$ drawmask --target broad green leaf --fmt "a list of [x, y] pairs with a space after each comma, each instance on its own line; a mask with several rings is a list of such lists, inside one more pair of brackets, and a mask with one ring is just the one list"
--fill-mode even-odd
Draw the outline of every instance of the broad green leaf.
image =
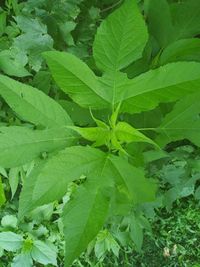
[[21, 248], [23, 243], [23, 239], [21, 235], [13, 233], [14, 232], [1, 232], [0, 235], [0, 246], [7, 251], [15, 251]]
[[31, 256], [30, 253], [22, 253], [20, 254], [15, 257], [14, 258], [12, 264], [11, 262], [11, 267], [32, 267], [33, 265], [33, 261]]
[[199, 118], [200, 108], [199, 104], [200, 102], [200, 93], [188, 95], [176, 104], [171, 112], [167, 114], [160, 126], [156, 129], [159, 135], [157, 139], [158, 143], [163, 146], [168, 143], [174, 141], [185, 139], [189, 140], [198, 146], [200, 146], [200, 137], [199, 139], [200, 131], [200, 116]]
[[133, 127], [129, 124], [125, 122], [118, 122], [118, 123], [115, 128], [115, 134], [118, 140], [123, 143], [139, 142], [143, 142], [148, 143], [152, 145], [157, 147], [158, 149], [158, 146], [154, 141], [149, 138]]
[[88, 173], [97, 168], [101, 164], [104, 159], [104, 153], [96, 149], [93, 149], [89, 147], [78, 147], [73, 147], [67, 148], [40, 165], [34, 169], [30, 175], [26, 178], [25, 182], [20, 198], [20, 205], [19, 212], [21, 217], [30, 210], [38, 206], [46, 204], [62, 198], [67, 191], [67, 187], [69, 183], [80, 178], [83, 175], [87, 176]]
[[113, 186], [114, 183], [117, 183], [117, 187], [123, 187], [126, 195], [135, 204], [139, 202], [151, 200], [154, 198], [155, 188], [155, 184], [150, 180], [145, 179], [143, 173], [139, 171], [124, 160], [115, 156], [108, 155], [95, 148], [75, 146], [77, 147], [73, 147], [67, 148], [54, 156], [34, 169], [31, 174], [27, 177], [20, 197], [20, 202], [19, 213], [21, 218], [28, 212], [38, 206], [46, 204], [62, 198], [67, 191], [67, 185], [71, 182], [81, 178], [81, 176], [85, 176], [90, 181], [95, 183], [95, 185], [100, 183], [103, 186]]
[[145, 9], [147, 16], [148, 21], [148, 25], [150, 32], [154, 37], [160, 46], [162, 48], [166, 47], [174, 38], [174, 31], [171, 17], [170, 8], [169, 4], [168, 4], [167, 0], [146, 0], [145, 3]]
[[199, 90], [200, 82], [200, 63], [192, 62], [178, 62], [168, 64], [157, 69], [151, 70], [127, 82], [126, 88], [119, 94], [115, 101], [120, 102], [123, 100], [121, 111], [125, 112], [134, 113], [152, 109], [156, 107], [160, 102], [171, 102], [183, 97], [187, 94], [194, 92]]
[[0, 177], [0, 208], [6, 201], [6, 197], [5, 196], [4, 189], [1, 176]]
[[78, 133], [79, 134], [84, 138], [92, 142], [94, 142], [93, 145], [94, 146], [96, 147], [101, 146], [105, 144], [108, 144], [110, 140], [110, 131], [109, 127], [105, 128], [101, 127], [96, 127], [84, 128], [73, 126], [69, 127], [69, 129], [71, 129]]
[[193, 37], [199, 34], [200, 32], [200, 1], [198, 0], [187, 0], [177, 3], [173, 3], [171, 6], [171, 13], [174, 26], [176, 39], [180, 39]]
[[16, 57], [15, 58], [10, 50], [5, 50], [1, 52], [0, 53], [0, 69], [6, 74], [11, 76], [22, 77], [31, 76], [31, 74], [25, 69], [24, 65], [19, 62]]
[[165, 48], [160, 57], [159, 62], [160, 65], [164, 65], [170, 62], [181, 61], [200, 61], [200, 49], [199, 51], [200, 44], [200, 40], [197, 38], [192, 38], [190, 39], [183, 39], [172, 43], [172, 44]]
[[111, 157], [110, 155], [110, 163], [109, 168], [111, 171], [114, 180], [117, 185], [118, 191], [122, 190], [127, 196], [134, 204], [153, 201], [155, 198], [155, 194], [157, 187], [156, 183], [150, 179], [146, 179], [142, 170], [140, 170], [135, 167], [131, 165], [125, 160], [121, 157], [117, 157], [112, 155]]
[[32, 160], [40, 155], [44, 152], [51, 152], [57, 149], [63, 148], [72, 144], [75, 139], [70, 133], [70, 130], [63, 127], [57, 129], [37, 130], [32, 130], [24, 127], [14, 126], [8, 127], [0, 127], [0, 165], [6, 168], [14, 167], [22, 165]]
[[117, 71], [127, 66], [132, 62], [140, 58], [148, 39], [148, 35], [146, 25], [135, 0], [125, 0], [124, 4], [118, 9], [112, 13], [109, 17], [104, 20], [98, 29], [95, 39], [93, 49], [94, 56], [97, 66], [103, 71]]
[[2, 75], [0, 75], [0, 96], [2, 96], [8, 104], [23, 120], [31, 122], [37, 125], [40, 124], [44, 126], [50, 127], [54, 127], [66, 125], [70, 125], [72, 124], [71, 120], [68, 115], [59, 104], [58, 104], [52, 99], [39, 90], [28, 85], [24, 84]]
[[39, 240], [35, 240], [33, 244], [33, 247], [31, 251], [31, 255], [34, 260], [39, 263], [46, 265], [51, 264], [55, 266], [57, 266], [57, 257], [56, 248], [51, 243], [51, 247], [48, 243], [43, 242]]
[[56, 82], [61, 89], [66, 93], [77, 103], [81, 106], [99, 109], [100, 108], [104, 108], [108, 106], [107, 97], [106, 92], [100, 88], [97, 77], [95, 75], [86, 64], [79, 59], [73, 55], [68, 53], [54, 51], [50, 51], [43, 54], [46, 60], [51, 71], [53, 77]]
[[106, 218], [108, 214], [109, 206], [109, 199], [106, 198], [99, 189], [88, 190], [88, 188], [82, 186], [78, 190], [71, 201], [65, 205], [63, 216], [64, 229], [65, 239], [65, 267], [70, 267], [72, 263], [87, 247], [90, 241], [92, 241], [104, 225]]

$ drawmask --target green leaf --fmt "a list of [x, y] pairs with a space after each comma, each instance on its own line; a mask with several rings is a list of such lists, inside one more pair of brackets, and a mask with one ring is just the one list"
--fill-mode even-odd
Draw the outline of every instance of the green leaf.
[[0, 208], [6, 201], [6, 197], [5, 196], [4, 189], [1, 176], [0, 177]]
[[31, 76], [31, 74], [26, 70], [24, 66], [16, 57], [16, 55], [14, 56], [12, 52], [9, 50], [5, 50], [1, 52], [0, 53], [0, 69], [6, 74], [11, 76], [22, 77]]
[[98, 109], [107, 107], [108, 105], [106, 92], [100, 88], [97, 77], [94, 74], [86, 64], [72, 54], [61, 52], [50, 51], [43, 53], [44, 56], [47, 61], [49, 67], [51, 71], [53, 77], [56, 82], [61, 89], [66, 93], [77, 103], [81, 106], [86, 107], [94, 108]]
[[79, 134], [84, 138], [92, 142], [94, 142], [93, 145], [94, 146], [96, 147], [104, 145], [108, 145], [108, 144], [110, 140], [110, 131], [109, 127], [105, 128], [101, 127], [96, 127], [84, 128], [73, 126], [69, 127], [69, 129], [71, 129], [78, 133]]
[[22, 253], [14, 257], [12, 264], [11, 262], [11, 267], [32, 267], [33, 265], [33, 261], [31, 256], [30, 253]]
[[70, 125], [72, 124], [71, 120], [68, 115], [59, 104], [58, 104], [52, 99], [37, 89], [25, 84], [21, 83], [0, 74], [0, 94], [14, 111], [24, 120], [31, 122], [37, 125], [40, 124], [44, 126], [50, 127], [54, 127], [66, 125]]
[[142, 56], [142, 53], [148, 39], [148, 35], [146, 25], [135, 0], [126, 0], [124, 4], [120, 8], [115, 11], [107, 18], [103, 21], [101, 25], [98, 29], [95, 39], [93, 49], [94, 56], [97, 65], [101, 70], [106, 71], [117, 71], [127, 66], [132, 62], [138, 59]]
[[110, 157], [110, 163], [109, 168], [113, 178], [117, 186], [118, 190], [124, 192], [134, 205], [135, 204], [154, 201], [155, 197], [155, 193], [157, 189], [157, 185], [154, 181], [150, 179], [146, 179], [142, 170], [140, 170], [133, 166], [129, 164], [126, 160], [121, 157], [117, 157], [112, 155]]
[[174, 26], [175, 30], [176, 39], [181, 39], [193, 37], [199, 34], [200, 32], [200, 4], [199, 0], [187, 0], [177, 3], [173, 3], [171, 6], [171, 13]]
[[6, 25], [7, 12], [4, 12], [3, 10], [3, 13], [1, 8], [0, 19], [0, 36], [2, 36], [5, 31]]
[[14, 228], [17, 228], [17, 225], [18, 221], [16, 216], [12, 215], [6, 215], [2, 218], [1, 223], [2, 227], [6, 228], [10, 228], [9, 227], [16, 229]]
[[154, 141], [149, 138], [133, 127], [129, 124], [125, 122], [118, 122], [118, 123], [115, 128], [115, 133], [118, 140], [123, 143], [139, 142], [143, 142], [148, 143], [152, 145], [157, 147], [158, 149], [158, 146]]
[[69, 183], [80, 178], [83, 175], [87, 176], [88, 173], [97, 168], [101, 164], [104, 159], [104, 153], [98, 150], [87, 147], [71, 147], [59, 152], [58, 154], [52, 157], [34, 169], [30, 175], [26, 178], [22, 192], [20, 198], [20, 202], [19, 213], [21, 217], [26, 213], [32, 209], [38, 206], [46, 204], [62, 198], [67, 191], [67, 187]]
[[160, 102], [171, 102], [183, 97], [187, 94], [197, 91], [199, 89], [200, 81], [200, 63], [192, 62], [178, 62], [168, 64], [157, 69], [151, 70], [127, 82], [126, 86], [118, 97], [119, 98], [114, 101], [119, 102], [123, 101], [121, 111], [125, 112], [134, 113], [152, 109], [156, 107]]
[[7, 251], [15, 251], [21, 248], [23, 243], [23, 239], [21, 235], [13, 233], [14, 232], [1, 232], [0, 235], [0, 246]]
[[145, 2], [145, 10], [147, 14], [148, 24], [148, 25], [150, 32], [154, 37], [159, 44], [161, 48], [166, 47], [174, 38], [174, 31], [170, 10], [170, 6], [167, 1], [168, 0], [148, 0], [146, 1]]
[[8, 127], [0, 127], [0, 165], [6, 168], [20, 166], [32, 160], [40, 155], [44, 152], [51, 152], [57, 149], [63, 148], [72, 144], [75, 139], [66, 128], [62, 127], [63, 128], [44, 130], [32, 130], [24, 127], [14, 126]]
[[143, 230], [137, 218], [133, 214], [131, 217], [130, 234], [131, 238], [135, 244], [138, 252], [141, 252], [141, 250], [143, 242]]
[[100, 190], [96, 190], [95, 188], [92, 190], [82, 186], [74, 196], [74, 197], [70, 202], [66, 204], [64, 209], [63, 216], [64, 230], [66, 247], [65, 260], [65, 267], [69, 267], [76, 258], [85, 250], [88, 245], [90, 241], [92, 241], [104, 225], [106, 218], [108, 214], [109, 206], [109, 200], [105, 197]]
[[129, 164], [126, 160], [114, 156], [108, 155], [95, 148], [78, 146], [67, 148], [60, 152], [35, 168], [30, 175], [26, 178], [22, 192], [20, 196], [19, 215], [21, 218], [28, 212], [38, 206], [46, 204], [62, 198], [67, 191], [69, 183], [78, 179], [82, 176], [86, 177], [92, 184], [92, 181], [103, 186], [112, 186], [115, 182], [119, 187], [123, 187], [128, 198], [135, 204], [146, 201], [151, 201], [154, 197], [156, 187], [154, 183], [150, 180], [145, 179], [144, 174]]
[[160, 57], [159, 62], [160, 65], [164, 65], [170, 62], [181, 61], [200, 61], [200, 53], [199, 49], [200, 45], [200, 40], [197, 38], [192, 38], [190, 39], [185, 39], [179, 40], [173, 43], [167, 47], [165, 49], [162, 53]]
[[31, 255], [33, 259], [37, 262], [45, 265], [50, 264], [57, 266], [57, 255], [56, 248], [51, 243], [51, 247], [48, 243], [43, 242], [39, 240], [35, 240], [33, 244], [33, 247], [31, 251]]
[[9, 183], [11, 190], [12, 194], [12, 198], [13, 198], [17, 190], [19, 183], [20, 179], [19, 175], [20, 177], [20, 173], [21, 167], [17, 167], [15, 168], [11, 168], [9, 171]]
[[166, 115], [160, 126], [156, 129], [159, 135], [157, 139], [158, 143], [163, 146], [170, 142], [179, 140], [183, 139], [187, 139], [194, 143], [195, 145], [200, 146], [200, 140], [199, 136], [200, 132], [200, 116], [199, 118], [200, 109], [199, 105], [200, 99], [200, 93], [189, 95], [177, 102], [172, 111]]

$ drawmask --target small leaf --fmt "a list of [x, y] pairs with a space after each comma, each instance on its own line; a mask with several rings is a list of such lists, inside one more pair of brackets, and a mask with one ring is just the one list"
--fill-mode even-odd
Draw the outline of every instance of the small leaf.
[[30, 253], [22, 253], [14, 257], [12, 264], [11, 262], [11, 267], [32, 267], [33, 265], [33, 261], [31, 256]]
[[45, 265], [50, 264], [57, 266], [57, 254], [56, 249], [53, 244], [50, 245], [44, 242], [37, 240], [35, 240], [33, 244], [33, 247], [31, 253], [32, 258], [37, 262]]
[[2, 227], [6, 228], [8, 227], [15, 228], [13, 229], [17, 228], [18, 221], [16, 216], [12, 215], [6, 215], [2, 218], [1, 223]]
[[14, 232], [1, 232], [0, 235], [0, 246], [4, 249], [8, 251], [15, 251], [21, 248], [23, 244], [23, 239], [21, 235], [13, 233]]

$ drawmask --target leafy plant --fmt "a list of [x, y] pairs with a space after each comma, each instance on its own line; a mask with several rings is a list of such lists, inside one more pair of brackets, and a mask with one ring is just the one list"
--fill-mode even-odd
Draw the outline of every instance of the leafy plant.
[[[153, 148], [159, 152], [168, 143], [186, 138], [198, 145], [199, 118], [198, 113], [198, 101], [193, 101], [199, 98], [200, 72], [200, 62], [174, 62], [159, 67], [158, 58], [154, 59], [154, 63], [151, 70], [131, 79], [127, 77], [126, 70], [132, 63], [142, 59], [143, 53], [147, 47], [149, 38], [147, 27], [136, 2], [131, 0], [126, 0], [122, 5], [103, 21], [98, 29], [93, 46], [93, 56], [99, 70], [97, 76], [85, 63], [75, 56], [69, 53], [53, 51], [43, 53], [55, 81], [64, 93], [84, 110], [90, 110], [88, 121], [94, 120], [92, 127], [82, 127], [75, 125], [66, 111], [54, 100], [37, 89], [2, 75], [0, 77], [0, 94], [24, 124], [20, 126], [0, 127], [0, 165], [5, 168], [15, 168], [35, 160], [33, 169], [24, 181], [19, 203], [19, 215], [20, 221], [31, 211], [40, 206], [56, 201], [60, 201], [67, 191], [72, 182], [78, 186], [65, 206], [62, 215], [66, 245], [65, 256], [65, 267], [70, 266], [73, 262], [87, 247], [90, 242], [95, 238], [106, 222], [119, 216], [130, 219], [130, 233], [138, 250], [141, 249], [143, 236], [141, 228], [145, 228], [136, 209], [142, 204], [154, 201], [157, 186], [155, 180], [145, 178], [143, 167], [134, 160], [134, 153], [139, 157], [142, 152]], [[170, 112], [165, 112], [162, 123], [158, 122], [158, 127], [148, 127], [136, 128], [134, 124], [126, 122], [126, 112], [130, 116], [155, 109], [159, 103], [172, 103]], [[17, 246], [21, 249], [22, 237], [15, 236], [19, 242]], [[102, 115], [106, 111], [109, 116], [103, 120]], [[138, 143], [141, 151], [136, 152]], [[96, 109], [101, 116], [95, 116]], [[196, 34], [196, 28], [190, 34]]]

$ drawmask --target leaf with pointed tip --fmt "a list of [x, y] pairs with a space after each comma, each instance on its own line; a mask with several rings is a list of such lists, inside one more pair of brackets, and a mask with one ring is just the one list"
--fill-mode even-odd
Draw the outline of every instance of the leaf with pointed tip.
[[179, 62], [175, 63], [171, 63], [153, 70], [151, 70], [133, 79], [128, 81], [125, 88], [121, 91], [121, 96], [119, 95], [115, 102], [119, 102], [123, 101], [121, 109], [122, 112], [135, 113], [155, 108], [159, 103], [167, 102], [171, 102], [179, 99], [183, 97], [187, 94], [192, 93], [199, 90], [200, 82], [200, 63], [194, 62]]
[[8, 104], [23, 120], [28, 121], [34, 124], [38, 125], [40, 124], [47, 127], [56, 127], [66, 125], [72, 125], [72, 122], [68, 115], [62, 107], [52, 99], [46, 95], [41, 91], [28, 85], [24, 84], [2, 75], [0, 75], [0, 96], [2, 96]]
[[101, 127], [96, 127], [84, 128], [73, 126], [69, 126], [69, 128], [73, 130], [79, 134], [84, 138], [92, 142], [96, 142], [92, 145], [96, 147], [104, 145], [109, 143], [110, 137], [110, 131], [109, 127], [105, 128]]
[[162, 48], [166, 47], [168, 44], [174, 40], [174, 29], [171, 16], [170, 10], [170, 6], [167, 1], [168, 0], [148, 0], [146, 1], [145, 2], [145, 10], [147, 15], [148, 23], [149, 30], [160, 46]]
[[62, 52], [54, 51], [50, 51], [43, 54], [51, 71], [53, 77], [56, 82], [61, 89], [66, 93], [77, 103], [81, 106], [90, 108], [99, 109], [104, 108], [108, 106], [107, 95], [105, 91], [100, 88], [99, 83], [97, 78], [90, 68], [82, 61], [75, 56], [71, 54]]
[[70, 147], [65, 149], [33, 169], [32, 173], [26, 178], [22, 192], [20, 196], [20, 204], [19, 211], [20, 217], [24, 216], [28, 212], [38, 206], [44, 205], [54, 201], [62, 198], [67, 191], [69, 183], [75, 180], [80, 179], [81, 175], [87, 176], [88, 173], [97, 168], [97, 166], [101, 163], [103, 159], [104, 153], [98, 150], [87, 147], [82, 147], [79, 146], [75, 147]]
[[58, 149], [61, 149], [72, 144], [75, 139], [75, 137], [70, 134], [70, 130], [64, 128], [41, 130], [32, 130], [28, 128], [17, 126], [11, 126], [9, 127], [0, 127], [0, 165], [6, 168], [20, 166], [24, 164], [29, 162], [40, 155], [44, 152], [51, 152]]
[[124, 143], [139, 142], [143, 142], [148, 143], [152, 145], [157, 147], [158, 149], [158, 146], [154, 141], [149, 138], [133, 127], [129, 124], [125, 122], [118, 122], [117, 126], [116, 124], [115, 133], [117, 138], [120, 142]]
[[146, 25], [135, 0], [126, 0], [122, 6], [112, 13], [109, 17], [104, 20], [98, 29], [95, 39], [93, 49], [94, 56], [97, 66], [103, 71], [118, 71], [123, 68], [127, 66], [132, 62], [140, 58], [148, 39], [148, 35]]
[[109, 209], [109, 199], [102, 193], [100, 189], [93, 188], [93, 190], [86, 188], [88, 187], [81, 186], [73, 197], [73, 199], [68, 203], [65, 206], [63, 214], [63, 218], [66, 249], [65, 250], [65, 267], [70, 267], [74, 260], [86, 249], [88, 245], [96, 236], [103, 226], [107, 217]]
[[194, 93], [196, 94], [189, 95], [184, 98], [178, 102], [176, 104], [171, 112], [167, 114], [161, 124], [156, 130], [159, 134], [157, 139], [158, 143], [163, 146], [170, 142], [179, 140], [183, 139], [187, 139], [194, 143], [195, 145], [200, 146], [200, 116], [199, 118], [200, 110], [199, 104], [200, 102], [200, 93]]
[[199, 51], [200, 43], [200, 39], [198, 38], [192, 38], [190, 39], [182, 39], [172, 43], [172, 44], [166, 47], [163, 51], [159, 59], [159, 65], [164, 65], [170, 62], [185, 61], [200, 61], [200, 49]]
[[[91, 181], [95, 181], [95, 185], [100, 183], [103, 186], [109, 185], [110, 186], [115, 182], [119, 183], [120, 186], [126, 188], [127, 195], [135, 204], [143, 200], [146, 201], [150, 199], [150, 202], [155, 192], [155, 186], [152, 182], [145, 179], [141, 173], [122, 158], [118, 159], [118, 157], [108, 155], [97, 149], [90, 147], [75, 146], [73, 147], [67, 148], [47, 160], [34, 169], [30, 175], [26, 178], [22, 192], [20, 196], [19, 214], [21, 218], [28, 212], [38, 206], [46, 204], [62, 198], [67, 191], [68, 184], [73, 181], [79, 179], [83, 175]], [[147, 186], [149, 191], [145, 191]], [[118, 168], [122, 168], [119, 172]]]
[[33, 261], [31, 256], [30, 253], [20, 253], [22, 254], [18, 254], [16, 257], [15, 256], [11, 265], [11, 267], [32, 267], [33, 265]]

